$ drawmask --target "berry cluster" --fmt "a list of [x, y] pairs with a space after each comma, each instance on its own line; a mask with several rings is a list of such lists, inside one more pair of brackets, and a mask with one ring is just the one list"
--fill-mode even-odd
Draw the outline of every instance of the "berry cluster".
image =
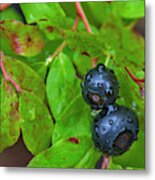
[[117, 79], [114, 73], [114, 71], [109, 69], [102, 64], [98, 64], [96, 68], [91, 69], [86, 75], [82, 84], [82, 94], [84, 99], [86, 103], [90, 105], [91, 108], [97, 110], [102, 110], [94, 117], [94, 121], [92, 127], [92, 138], [96, 147], [101, 151], [108, 155], [118, 155], [122, 154], [127, 151], [133, 142], [137, 139], [138, 129], [138, 120], [136, 114], [130, 109], [124, 106], [120, 106], [114, 103], [118, 97], [119, 91], [119, 84]]

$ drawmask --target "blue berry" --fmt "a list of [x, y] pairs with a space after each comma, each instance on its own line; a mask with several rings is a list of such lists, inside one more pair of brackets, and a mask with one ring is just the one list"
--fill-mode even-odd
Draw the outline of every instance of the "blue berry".
[[95, 116], [93, 125], [92, 130], [92, 137], [95, 145], [99, 150], [108, 155], [119, 155], [125, 153], [129, 148], [134, 141], [135, 140], [137, 140], [138, 129], [139, 129], [138, 121], [137, 117], [133, 111], [123, 106], [113, 105], [111, 105], [111, 106], [103, 108], [104, 109], [102, 112]]
[[82, 94], [84, 99], [86, 103], [90, 105], [92, 109], [102, 109], [103, 107], [114, 103], [118, 96], [119, 90], [119, 84], [115, 75], [113, 71], [107, 68], [102, 64], [98, 64], [96, 68], [91, 69], [86, 75], [83, 82], [82, 83]]

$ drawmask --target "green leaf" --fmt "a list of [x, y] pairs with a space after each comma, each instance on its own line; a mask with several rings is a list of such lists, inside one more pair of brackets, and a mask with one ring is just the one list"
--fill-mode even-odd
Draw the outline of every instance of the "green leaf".
[[45, 98], [45, 87], [44, 82], [35, 71], [34, 71], [28, 66], [24, 63], [18, 60], [5, 56], [4, 59], [4, 66], [8, 74], [14, 79], [17, 84], [19, 84], [22, 89], [36, 95], [37, 96], [41, 99], [44, 100]]
[[117, 164], [122, 166], [124, 168], [128, 167], [144, 169], [145, 167], [145, 151], [144, 132], [142, 131], [140, 131], [138, 135], [138, 140], [132, 144], [132, 145], [129, 151], [128, 151], [124, 154], [120, 156], [116, 157], [113, 157], [113, 162]]
[[27, 23], [31, 23], [38, 22], [40, 20], [45, 20], [45, 21], [49, 19], [51, 21], [57, 23], [61, 18], [65, 17], [65, 14], [63, 10], [59, 4], [59, 3], [54, 2], [50, 3], [45, 2], [47, 3], [24, 3], [20, 4], [20, 6], [24, 15], [26, 19]]
[[86, 13], [86, 16], [91, 24], [93, 24], [97, 26], [99, 26], [104, 22], [106, 21], [107, 17], [111, 14], [112, 10], [112, 7], [110, 3], [106, 2], [83, 2], [81, 3], [85, 13]]
[[[74, 167], [81, 168], [94, 168], [96, 162], [100, 155], [100, 152], [99, 154], [94, 156], [95, 158], [90, 157], [91, 154], [89, 154], [93, 146], [91, 139], [87, 137], [77, 137], [77, 143], [75, 143], [68, 140], [70, 139], [63, 139], [59, 141], [50, 148], [44, 151], [33, 158], [28, 165], [28, 167], [33, 167], [60, 168], [76, 168]], [[89, 158], [86, 157], [88, 156], [91, 158], [89, 162]], [[84, 163], [88, 161], [88, 163], [86, 164]], [[96, 157], [97, 155], [97, 159]]]
[[140, 0], [136, 0], [138, 1], [133, 1], [127, 2], [129, 1], [123, 2], [114, 2], [113, 5], [115, 9], [116, 13], [120, 14], [121, 17], [129, 19], [135, 18], [139, 18], [144, 17], [144, 14], [145, 2]]
[[83, 76], [92, 68], [92, 60], [89, 56], [81, 54], [80, 52], [76, 51], [73, 55], [73, 62], [75, 65], [79, 74]]
[[51, 65], [49, 74], [48, 75], [46, 89], [48, 101], [50, 105], [51, 110], [57, 122], [58, 120], [59, 122], [60, 117], [66, 108], [68, 103], [66, 102], [69, 102], [73, 100], [77, 95], [80, 91], [80, 87], [79, 82], [76, 77], [74, 68], [71, 62], [65, 54], [61, 53], [59, 56], [54, 59]]
[[[110, 3], [104, 2], [82, 2], [81, 4], [83, 8], [87, 18], [90, 24], [94, 25], [98, 27], [99, 26], [103, 23], [103, 19], [105, 21], [107, 17], [108, 17], [112, 10], [112, 7]], [[63, 8], [65, 11], [66, 15], [71, 16], [69, 17], [75, 18], [77, 14], [76, 15], [75, 6], [74, 2], [63, 2], [59, 4], [63, 7]]]
[[2, 83], [1, 87], [0, 104], [0, 152], [13, 145], [16, 143], [20, 135], [20, 120], [19, 111], [18, 107], [19, 107], [18, 97], [14, 88], [11, 84], [3, 80]]
[[85, 104], [81, 93], [80, 82], [76, 77], [74, 68], [71, 62], [66, 55], [61, 53], [59, 56], [54, 59], [51, 65], [49, 74], [47, 80], [47, 84], [46, 88], [48, 101], [49, 102], [52, 113], [57, 123], [56, 123], [53, 136], [53, 140], [52, 142], [54, 143], [60, 139], [66, 137], [83, 135], [87, 135], [90, 136], [91, 132], [91, 122], [92, 120], [90, 115], [90, 111], [89, 107]]
[[[36, 26], [26, 25], [19, 21], [11, 20], [4, 20], [0, 25], [0, 29], [2, 32], [2, 38], [9, 43], [9, 44], [14, 52], [19, 55], [29, 57], [34, 56], [40, 53], [44, 47], [44, 41], [42, 35], [39, 30]], [[2, 49], [3, 51], [3, 46]]]
[[[100, 38], [101, 36], [104, 40], [106, 45], [106, 49], [103, 54], [107, 54], [106, 51], [110, 52], [112, 56], [112, 60], [114, 60], [117, 65], [118, 66], [122, 66], [123, 63], [124, 66], [132, 66], [136, 67], [136, 71], [137, 71], [137, 67], [139, 68], [138, 70], [142, 70], [144, 66], [144, 41], [143, 37], [136, 33], [132, 30], [125, 27], [124, 26], [122, 22], [118, 17], [114, 17], [114, 15], [108, 18], [110, 19], [102, 26], [100, 33]], [[113, 22], [114, 20], [115, 22], [115, 23]]]
[[[138, 117], [140, 123], [143, 127], [144, 121], [144, 100], [141, 96], [139, 88], [133, 81], [129, 76], [125, 70], [118, 69], [120, 70], [117, 71], [118, 75], [119, 76], [117, 76], [120, 82], [120, 98], [117, 102], [122, 105], [126, 105], [128, 107], [133, 109], [136, 113]], [[127, 90], [128, 88], [128, 92]]]
[[86, 32], [82, 31], [73, 32], [68, 30], [65, 30], [65, 37], [64, 37], [67, 43], [67, 44], [73, 51], [77, 51], [82, 52], [80, 53], [87, 52], [90, 56], [94, 57], [98, 57], [101, 53], [102, 54], [105, 47], [105, 42], [103, 38], [98, 34], [90, 34]]
[[21, 124], [22, 135], [24, 140], [24, 142], [29, 151], [33, 154], [37, 154], [50, 146], [51, 142], [53, 128], [53, 124], [51, 116], [45, 104], [37, 97], [25, 91], [23, 91], [19, 101], [20, 105], [19, 110], [20, 110]]
[[46, 75], [47, 71], [47, 65], [46, 67], [45, 62], [41, 62], [43, 61], [39, 62], [35, 62], [30, 64], [31, 68], [38, 73], [41, 78], [41, 79], [45, 80]]
[[0, 12], [0, 21], [8, 19], [12, 19], [20, 21], [24, 21], [23, 20], [20, 14], [11, 6], [6, 9]]
[[[60, 139], [65, 137], [80, 136], [85, 135], [91, 137], [91, 131], [92, 119], [90, 109], [85, 103], [80, 92], [74, 99], [67, 104], [66, 103], [66, 107], [63, 112], [59, 118], [59, 121], [56, 123], [53, 135], [52, 142], [54, 143]], [[67, 100], [66, 102], [68, 102]]]

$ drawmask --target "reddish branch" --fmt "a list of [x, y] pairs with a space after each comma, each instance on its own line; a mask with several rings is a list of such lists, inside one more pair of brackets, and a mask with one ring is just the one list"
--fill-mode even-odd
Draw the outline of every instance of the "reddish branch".
[[139, 79], [135, 77], [129, 69], [128, 67], [125, 67], [125, 69], [131, 78], [136, 84], [143, 83], [144, 83], [145, 80], [143, 79]]
[[20, 87], [7, 73], [4, 66], [3, 61], [3, 54], [4, 53], [0, 52], [0, 67], [2, 71], [2, 75], [3, 74], [5, 80], [12, 83], [12, 84], [15, 88], [17, 91], [17, 92], [22, 93], [22, 91]]
[[92, 33], [92, 30], [87, 19], [85, 14], [80, 3], [81, 2], [75, 2], [75, 5], [78, 16], [81, 17], [82, 20], [85, 26], [86, 30], [90, 33]]
[[144, 79], [139, 79], [135, 77], [129, 69], [128, 67], [125, 67], [125, 69], [132, 80], [139, 86], [141, 95], [144, 96], [144, 89], [142, 85], [142, 83], [146, 82], [145, 81]]
[[2, 11], [11, 5], [11, 3], [7, 3], [3, 4], [0, 4], [0, 11]]
[[[66, 41], [63, 41], [62, 43], [56, 50], [47, 60], [46, 65], [49, 65], [53, 59], [55, 57], [64, 49], [66, 45]], [[74, 23], [73, 28], [72, 26], [72, 31], [75, 31], [78, 25], [79, 21], [79, 17], [77, 16]]]
[[72, 28], [73, 31], [75, 31], [78, 25], [79, 21], [79, 17], [77, 16], [75, 20], [74, 24]]
[[[92, 33], [91, 34], [93, 33], [90, 25], [85, 14], [81, 5], [80, 2], [75, 2], [75, 4], [76, 10], [78, 15], [82, 20], [88, 33]], [[98, 60], [98, 58], [94, 58], [93, 60], [92, 58], [92, 67], [96, 67], [96, 64]]]

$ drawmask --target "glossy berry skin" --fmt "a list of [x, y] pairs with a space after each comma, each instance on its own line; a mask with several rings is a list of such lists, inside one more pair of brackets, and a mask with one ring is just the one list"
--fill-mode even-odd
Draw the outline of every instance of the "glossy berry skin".
[[113, 104], [118, 96], [119, 90], [119, 84], [115, 75], [113, 71], [107, 68], [102, 64], [98, 64], [96, 68], [91, 69], [86, 75], [83, 82], [82, 83], [82, 94], [85, 101], [85, 102], [91, 106], [91, 108], [97, 110], [97, 109], [101, 109], [105, 106], [112, 104]]
[[111, 105], [111, 106], [103, 108], [102, 112], [95, 116], [93, 125], [92, 130], [92, 136], [95, 146], [102, 152], [108, 155], [120, 155], [126, 152], [134, 141], [135, 140], [137, 140], [138, 128], [139, 130], [138, 120], [136, 114], [131, 110], [123, 106], [113, 105]]

